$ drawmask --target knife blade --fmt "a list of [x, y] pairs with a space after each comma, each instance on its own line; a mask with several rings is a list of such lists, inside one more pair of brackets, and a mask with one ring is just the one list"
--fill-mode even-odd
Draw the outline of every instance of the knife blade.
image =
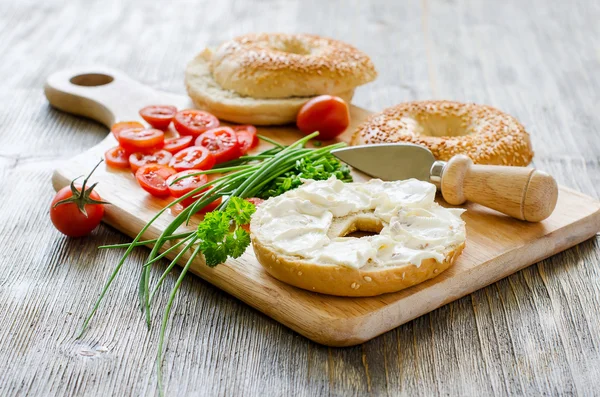
[[436, 160], [431, 152], [426, 148], [422, 146], [408, 143], [393, 143], [389, 144], [382, 144], [351, 146], [331, 151], [337, 158], [360, 171], [376, 178], [388, 181], [415, 178], [424, 181], [430, 182], [430, 172]]
[[347, 164], [368, 175], [388, 181], [413, 178], [432, 183], [440, 190], [446, 202], [453, 205], [460, 205], [468, 200], [491, 208], [518, 219], [534, 222], [542, 221], [552, 214], [558, 198], [558, 187], [553, 177], [544, 172], [529, 168], [493, 165], [484, 165], [474, 164], [470, 158], [464, 155], [456, 155], [446, 162], [437, 160], [426, 147], [407, 143], [393, 143], [391, 144], [361, 145], [332, 150], [332, 154]]

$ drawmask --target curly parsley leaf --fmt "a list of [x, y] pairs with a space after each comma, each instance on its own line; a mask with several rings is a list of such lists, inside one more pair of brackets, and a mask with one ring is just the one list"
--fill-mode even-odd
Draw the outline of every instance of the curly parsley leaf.
[[239, 197], [231, 197], [229, 200], [228, 205], [225, 212], [238, 226], [245, 225], [249, 223], [252, 215], [255, 211], [255, 206], [251, 203]]

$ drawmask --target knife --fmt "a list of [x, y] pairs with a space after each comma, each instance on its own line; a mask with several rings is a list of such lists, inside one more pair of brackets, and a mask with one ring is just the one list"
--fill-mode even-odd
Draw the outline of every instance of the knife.
[[541, 221], [550, 216], [556, 205], [558, 194], [557, 184], [553, 177], [546, 173], [532, 168], [491, 165], [475, 165], [470, 158], [464, 155], [455, 155], [448, 162], [436, 160], [431, 152], [424, 146], [406, 143], [363, 145], [346, 147], [331, 151], [335, 156], [349, 165], [371, 176], [385, 180], [400, 180], [412, 178], [433, 183], [441, 193], [445, 201], [452, 205], [461, 205], [467, 200], [493, 209], [518, 219], [533, 222]]

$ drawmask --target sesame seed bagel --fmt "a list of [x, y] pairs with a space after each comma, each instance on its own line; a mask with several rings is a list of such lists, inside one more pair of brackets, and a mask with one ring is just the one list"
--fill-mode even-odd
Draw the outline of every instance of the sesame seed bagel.
[[446, 161], [458, 154], [465, 154], [478, 164], [525, 166], [531, 162], [533, 154], [529, 136], [525, 129], [515, 118], [492, 107], [488, 106], [447, 101], [418, 101], [399, 104], [372, 116], [356, 130], [351, 140], [352, 145], [404, 142], [408, 142], [425, 146], [431, 150], [435, 158]]
[[[241, 95], [233, 91], [222, 88], [214, 79], [210, 70], [213, 52], [209, 49], [205, 49], [188, 64], [185, 73], [185, 82], [188, 93], [196, 106], [213, 114], [220, 119], [236, 123], [260, 125], [275, 125], [291, 123], [295, 122], [297, 114], [304, 103], [312, 97], [295, 97], [274, 99], [258, 99]], [[353, 97], [354, 89], [338, 94], [343, 99], [349, 103]]]
[[281, 98], [314, 96], [327, 94], [339, 96], [352, 90], [358, 86], [374, 80], [377, 75], [374, 65], [367, 55], [348, 44], [335, 40], [308, 34], [261, 33], [243, 35], [226, 42], [218, 47], [212, 60], [212, 73], [215, 80], [222, 88], [233, 91], [241, 95], [256, 98]]
[[[258, 206], [250, 224], [251, 238], [256, 257], [268, 273], [281, 281], [306, 290], [337, 296], [371, 296], [398, 291], [437, 276], [453, 264], [464, 248], [466, 239], [465, 223], [459, 218], [465, 210], [444, 208], [434, 201], [436, 190], [434, 185], [414, 179], [403, 181], [384, 182], [377, 179], [362, 183], [343, 183], [333, 177], [325, 181], [306, 181], [302, 186], [266, 201]], [[370, 232], [375, 234], [358, 237], [350, 235], [355, 231]]]

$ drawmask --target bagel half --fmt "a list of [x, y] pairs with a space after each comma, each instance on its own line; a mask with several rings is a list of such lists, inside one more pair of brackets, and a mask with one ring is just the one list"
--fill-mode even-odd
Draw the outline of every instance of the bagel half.
[[[306, 180], [302, 186], [269, 199], [257, 207], [250, 224], [251, 238], [256, 257], [268, 273], [281, 281], [306, 290], [337, 296], [372, 296], [398, 291], [437, 276], [453, 264], [464, 248], [466, 237], [465, 223], [460, 217], [464, 210], [443, 207], [435, 202], [435, 186], [415, 179], [387, 182], [375, 179], [365, 183], [344, 183], [332, 177], [325, 181]], [[357, 231], [370, 232], [376, 235], [357, 237], [349, 234]]]
[[[213, 55], [211, 49], [206, 49], [188, 64], [185, 73], [185, 84], [189, 95], [197, 107], [213, 114], [220, 119], [240, 124], [271, 125], [294, 123], [298, 112], [304, 103], [313, 97], [299, 97], [264, 99], [259, 99], [243, 96], [233, 91], [224, 89], [214, 80], [211, 71], [211, 59]], [[349, 103], [354, 95], [354, 89], [338, 94], [345, 101]]]
[[[380, 295], [386, 293], [396, 292], [421, 283], [438, 275], [452, 265], [462, 252], [465, 242], [448, 250], [442, 263], [430, 258], [421, 261], [419, 267], [413, 264], [391, 267], [378, 267], [374, 266], [357, 269], [348, 266], [316, 264], [298, 257], [279, 253], [268, 245], [253, 237], [252, 241], [255, 254], [258, 260], [268, 273], [276, 279], [299, 288], [315, 292], [331, 295], [349, 297], [364, 297]], [[369, 225], [362, 223], [360, 230], [369, 232]], [[345, 219], [334, 221], [340, 223], [349, 221]], [[370, 231], [374, 231], [378, 228], [374, 227]]]

